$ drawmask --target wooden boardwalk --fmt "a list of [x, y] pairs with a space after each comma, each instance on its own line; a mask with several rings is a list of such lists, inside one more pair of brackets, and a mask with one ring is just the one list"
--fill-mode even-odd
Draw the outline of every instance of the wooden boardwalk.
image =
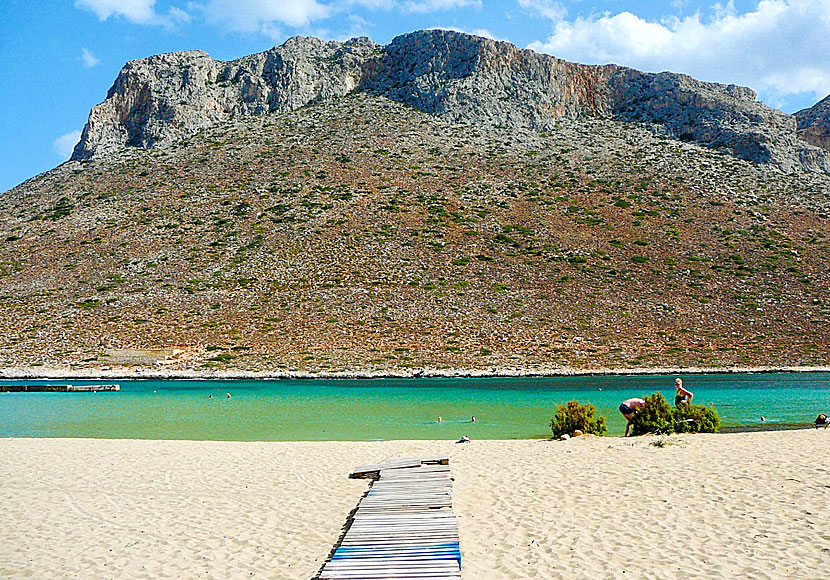
[[349, 477], [373, 477], [377, 478], [355, 513], [352, 524], [344, 536], [340, 545], [318, 575], [320, 580], [369, 580], [400, 579], [410, 580], [461, 579], [461, 562], [457, 524], [452, 509], [452, 483], [447, 457], [422, 459], [402, 459], [356, 469]]

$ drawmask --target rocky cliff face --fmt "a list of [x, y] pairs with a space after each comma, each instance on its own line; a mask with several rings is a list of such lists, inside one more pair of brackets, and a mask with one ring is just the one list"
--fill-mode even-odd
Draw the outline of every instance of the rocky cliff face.
[[172, 53], [127, 63], [103, 103], [94, 107], [72, 159], [81, 160], [127, 146], [164, 147], [230, 116], [294, 110], [316, 100], [327, 100], [359, 90], [386, 97], [451, 121], [517, 128], [554, 129], [559, 119], [587, 117], [610, 118], [648, 124], [672, 137], [726, 150], [737, 157], [777, 166], [786, 171], [802, 169], [830, 172], [830, 154], [796, 138], [796, 118], [757, 102], [753, 91], [740, 87], [701, 82], [686, 76], [670, 73], [650, 74], [614, 65], [594, 66], [575, 64], [496, 41], [450, 31], [430, 30], [398, 36], [385, 48], [363, 37], [343, 43], [296, 37], [268, 51], [230, 62], [214, 61], [204, 52]]
[[195, 51], [165, 54], [129, 62], [122, 70], [103, 103], [94, 107], [71, 159], [79, 160], [105, 154], [126, 146], [146, 148], [164, 147], [190, 136], [204, 128], [234, 116], [294, 110], [314, 100], [326, 100], [352, 92], [361, 80], [363, 62], [382, 47], [365, 38], [355, 39], [345, 43], [323, 42], [318, 39], [296, 37], [268, 51], [229, 62], [214, 61], [205, 52]]
[[830, 150], [830, 94], [821, 101], [812, 107], [795, 113], [798, 125], [798, 136], [803, 140], [815, 146], [826, 150]]

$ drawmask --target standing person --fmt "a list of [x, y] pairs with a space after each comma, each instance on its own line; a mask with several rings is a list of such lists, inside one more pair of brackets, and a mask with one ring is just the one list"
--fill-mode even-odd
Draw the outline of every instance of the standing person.
[[676, 407], [682, 404], [689, 404], [694, 396], [692, 392], [683, 387], [682, 379], [678, 377], [675, 380], [676, 393], [675, 396], [675, 405]]
[[645, 401], [640, 398], [629, 398], [619, 405], [619, 410], [627, 421], [626, 429], [624, 435], [626, 438], [629, 434], [633, 416], [637, 410], [641, 408], [645, 405]]

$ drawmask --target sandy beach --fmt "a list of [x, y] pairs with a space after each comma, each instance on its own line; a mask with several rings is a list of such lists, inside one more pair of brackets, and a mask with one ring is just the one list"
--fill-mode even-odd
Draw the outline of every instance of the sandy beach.
[[629, 438], [579, 438], [568, 441], [476, 441], [460, 445], [447, 441], [237, 443], [221, 442], [58, 439], [0, 439], [1, 502], [0, 578], [230, 578], [313, 579], [336, 542], [349, 512], [355, 507], [370, 483], [346, 477], [353, 467], [396, 457], [448, 454], [455, 481], [454, 509], [459, 518], [464, 579], [564, 578], [816, 578], [830, 570], [830, 479], [826, 459], [830, 430]]

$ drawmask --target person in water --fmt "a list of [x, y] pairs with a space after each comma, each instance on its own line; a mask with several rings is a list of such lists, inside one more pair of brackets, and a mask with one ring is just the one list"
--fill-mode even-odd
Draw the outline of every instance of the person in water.
[[675, 380], [676, 393], [675, 396], [675, 405], [676, 407], [682, 404], [690, 404], [694, 396], [692, 392], [683, 387], [682, 379], [678, 377]]
[[640, 398], [629, 398], [619, 405], [619, 410], [627, 421], [624, 437], [628, 437], [630, 430], [633, 416], [637, 410], [641, 408], [645, 405], [645, 401]]

